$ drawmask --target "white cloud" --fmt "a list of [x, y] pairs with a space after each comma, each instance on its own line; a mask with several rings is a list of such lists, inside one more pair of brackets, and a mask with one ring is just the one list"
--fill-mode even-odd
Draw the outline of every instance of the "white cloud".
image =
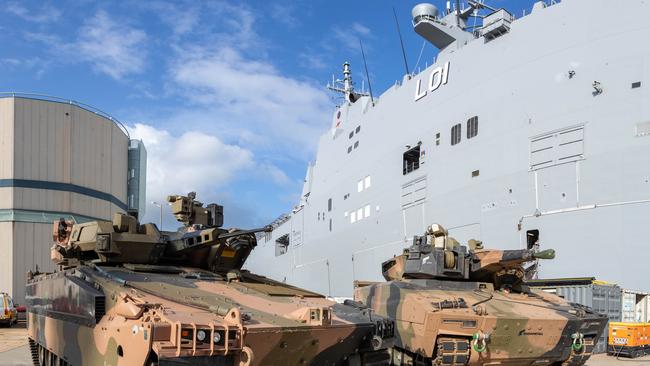
[[311, 69], [316, 70], [324, 70], [330, 66], [324, 61], [322, 56], [317, 54], [313, 52], [303, 52], [298, 55], [299, 61], [300, 66]]
[[147, 191], [148, 201], [155, 200], [159, 202], [165, 198], [168, 194], [185, 193], [192, 191], [201, 192], [206, 195], [213, 194], [215, 190], [222, 187], [231, 181], [235, 175], [254, 166], [252, 152], [235, 145], [226, 144], [216, 136], [194, 131], [185, 132], [179, 136], [175, 136], [168, 131], [145, 124], [136, 124], [128, 129], [132, 138], [143, 140], [147, 151]]
[[[269, 62], [244, 57], [239, 50], [226, 46], [221, 46], [214, 49], [193, 48], [179, 50], [177, 60], [173, 63], [170, 72], [178, 94], [189, 98], [203, 110], [204, 117], [193, 119], [211, 121], [211, 127], [219, 129], [220, 133], [229, 133], [234, 137], [256, 143], [257, 148], [281, 149], [284, 154], [302, 155], [313, 150], [317, 137], [327, 128], [331, 105], [329, 98], [323, 87], [305, 81], [282, 75]], [[204, 128], [211, 128], [206, 122]]]
[[370, 29], [362, 24], [357, 22], [354, 22], [352, 25], [352, 30], [360, 35], [365, 36], [369, 36], [371, 33]]
[[275, 184], [280, 185], [286, 185], [290, 183], [290, 179], [285, 172], [276, 166], [268, 163], [264, 163], [259, 165], [260, 175], [262, 176], [269, 177]]
[[9, 2], [4, 5], [5, 11], [27, 21], [35, 23], [45, 23], [56, 22], [62, 14], [61, 11], [48, 4], [38, 4], [38, 10], [33, 10], [25, 8], [22, 4], [15, 2]]
[[46, 44], [59, 62], [75, 63], [80, 61], [89, 62], [97, 72], [104, 73], [117, 80], [123, 79], [127, 75], [143, 72], [147, 55], [146, 46], [147, 37], [144, 31], [131, 27], [126, 24], [119, 23], [113, 19], [105, 11], [101, 10], [87, 20], [79, 29], [77, 38], [73, 41], [68, 41], [55, 34], [40, 32], [25, 32], [25, 38], [29, 41], [37, 41]]
[[120, 79], [128, 74], [141, 72], [145, 64], [146, 51], [145, 42], [147, 37], [144, 31], [130, 27], [124, 24], [120, 24], [115, 21], [104, 11], [100, 10], [81, 27], [78, 40], [72, 45], [84, 59], [92, 63], [95, 69], [116, 79]]
[[[372, 38], [372, 34], [370, 29], [362, 24], [357, 22], [355, 22], [350, 25], [340, 26], [336, 26], [332, 28], [331, 37], [326, 38], [324, 46], [329, 49], [340, 49], [342, 46], [348, 49], [356, 52], [360, 52], [359, 39]], [[364, 41], [364, 43], [364, 49], [370, 48]]]
[[279, 22], [284, 24], [290, 28], [294, 28], [299, 25], [299, 20], [295, 17], [293, 13], [294, 11], [293, 7], [287, 4], [274, 3], [271, 6], [270, 14], [273, 19]]
[[[228, 201], [234, 210], [247, 210], [229, 196], [229, 185], [238, 180], [253, 181], [257, 180], [262, 183], [272, 183], [278, 186], [294, 185], [285, 172], [270, 162], [256, 163], [254, 153], [249, 149], [222, 141], [219, 137], [201, 131], [191, 130], [176, 136], [169, 131], [146, 124], [139, 123], [128, 127], [131, 138], [140, 139], [144, 142], [147, 153], [147, 201], [165, 202], [166, 196], [172, 194], [185, 194], [191, 191], [196, 191], [201, 202], [219, 202]], [[152, 206], [147, 208], [145, 220], [157, 222], [159, 213], [158, 208]], [[173, 223], [170, 217], [165, 223]]]
[[181, 4], [172, 2], [158, 1], [154, 1], [152, 2], [142, 2], [137, 4], [148, 10], [150, 9], [157, 14], [163, 23], [170, 27], [174, 36], [182, 36], [194, 30], [199, 25], [201, 10], [198, 2], [189, 2]]
[[49, 61], [44, 60], [39, 57], [31, 57], [29, 58], [4, 58], [0, 59], [0, 66], [4, 66], [6, 70], [11, 70], [21, 68], [32, 71], [36, 79], [40, 79], [49, 66]]

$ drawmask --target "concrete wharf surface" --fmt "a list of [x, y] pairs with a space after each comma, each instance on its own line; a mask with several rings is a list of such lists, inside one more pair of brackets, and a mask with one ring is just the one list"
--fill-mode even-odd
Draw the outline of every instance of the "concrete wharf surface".
[[[0, 366], [27, 366], [32, 365], [29, 352], [26, 329], [24, 323], [20, 323], [11, 328], [0, 328]], [[650, 356], [641, 357], [635, 359], [621, 358], [617, 360], [615, 357], [608, 356], [605, 354], [599, 354], [594, 356], [587, 362], [587, 366], [650, 366]]]

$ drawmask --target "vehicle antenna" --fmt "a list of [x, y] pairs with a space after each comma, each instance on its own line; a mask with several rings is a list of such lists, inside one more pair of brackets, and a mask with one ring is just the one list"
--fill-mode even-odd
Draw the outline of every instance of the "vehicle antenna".
[[371, 86], [367, 64], [365, 54], [362, 43], [361, 39], [359, 39], [359, 42], [365, 69], [366, 77], [368, 84], [369, 95], [371, 99], [371, 102], [374, 106], [374, 101]]
[[396, 8], [392, 7], [393, 12], [396, 25], [398, 34], [400, 41], [401, 48], [403, 56], [404, 63], [407, 75], [410, 75], [406, 54], [399, 24], [395, 9]]

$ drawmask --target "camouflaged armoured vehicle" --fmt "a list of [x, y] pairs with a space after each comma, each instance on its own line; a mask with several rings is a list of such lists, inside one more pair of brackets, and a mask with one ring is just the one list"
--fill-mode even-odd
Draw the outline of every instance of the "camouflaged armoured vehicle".
[[213, 203], [205, 207], [190, 196], [169, 196], [168, 200], [177, 219], [185, 225], [178, 232], [160, 232], [154, 224], [139, 224], [134, 217], [116, 213], [112, 222], [93, 222], [78, 224], [62, 221], [55, 223], [52, 258], [60, 268], [55, 273], [33, 274], [27, 286], [28, 324], [29, 341], [35, 365], [293, 365], [383, 365], [387, 356], [384, 348], [391, 345], [394, 322], [371, 314], [367, 310], [335, 303], [320, 295], [281, 283], [241, 270], [242, 265], [256, 244], [255, 233], [266, 229], [248, 230], [222, 229], [223, 208]]
[[394, 364], [430, 365], [583, 365], [589, 357], [607, 321], [606, 317], [580, 305], [570, 303], [552, 294], [531, 290], [526, 286], [523, 263], [539, 259], [552, 259], [555, 255], [553, 250], [538, 252], [531, 250], [483, 250], [482, 243], [470, 240], [469, 249], [447, 235], [447, 230], [435, 224], [429, 227], [425, 235], [414, 237], [413, 245], [402, 254], [383, 263], [382, 272], [388, 283], [356, 283], [355, 300], [367, 306], [380, 315], [392, 318], [396, 323], [396, 337], [392, 357]]

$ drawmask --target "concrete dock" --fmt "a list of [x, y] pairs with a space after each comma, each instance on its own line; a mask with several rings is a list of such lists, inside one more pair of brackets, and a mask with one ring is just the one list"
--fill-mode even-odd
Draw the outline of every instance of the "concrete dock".
[[[29, 349], [27, 343], [27, 334], [24, 323], [22, 323], [11, 328], [0, 328], [0, 366], [22, 366], [33, 365], [30, 358]], [[587, 366], [614, 366], [618, 365], [623, 366], [647, 366], [650, 361], [650, 356], [647, 356], [635, 359], [622, 358], [618, 360], [605, 354], [599, 354], [592, 357], [587, 364]]]

